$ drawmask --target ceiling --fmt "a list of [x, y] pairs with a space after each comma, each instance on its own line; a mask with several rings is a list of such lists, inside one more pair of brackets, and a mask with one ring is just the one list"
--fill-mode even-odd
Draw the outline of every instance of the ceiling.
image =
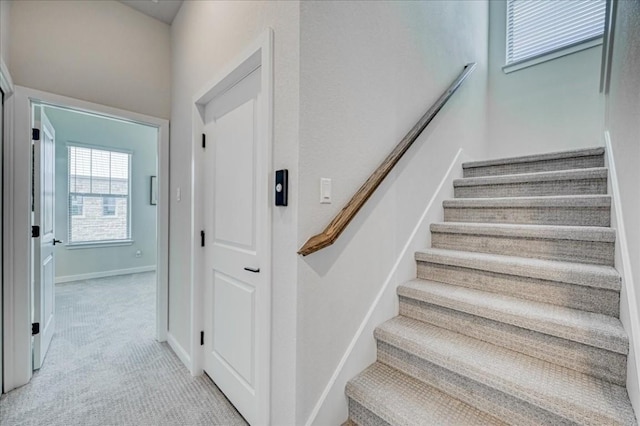
[[170, 25], [177, 14], [183, 0], [119, 0], [123, 3], [147, 15]]

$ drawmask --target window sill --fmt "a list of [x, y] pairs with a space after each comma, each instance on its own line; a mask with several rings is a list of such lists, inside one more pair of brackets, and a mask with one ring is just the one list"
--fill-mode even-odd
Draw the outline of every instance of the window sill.
[[565, 56], [595, 47], [603, 44], [603, 38], [601, 37], [570, 46], [535, 57], [516, 62], [502, 67], [503, 72], [506, 74], [526, 68], [559, 58]]
[[101, 248], [123, 246], [129, 246], [133, 244], [135, 240], [120, 240], [116, 241], [93, 242], [71, 243], [65, 244], [65, 247], [70, 250], [78, 249]]

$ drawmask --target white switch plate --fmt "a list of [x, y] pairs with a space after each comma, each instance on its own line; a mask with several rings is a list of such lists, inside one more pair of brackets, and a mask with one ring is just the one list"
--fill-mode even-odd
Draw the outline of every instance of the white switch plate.
[[330, 204], [331, 202], [331, 193], [332, 189], [331, 187], [332, 183], [330, 178], [321, 178], [320, 181], [320, 203], [323, 204]]
[[181, 187], [177, 187], [176, 196], [177, 202], [180, 202], [181, 200]]

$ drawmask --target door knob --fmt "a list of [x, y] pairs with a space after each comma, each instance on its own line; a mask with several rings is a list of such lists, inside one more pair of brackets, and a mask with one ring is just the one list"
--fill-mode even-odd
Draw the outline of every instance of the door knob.
[[57, 244], [62, 244], [63, 242], [64, 241], [58, 240], [54, 238], [53, 241], [53, 245], [55, 246]]

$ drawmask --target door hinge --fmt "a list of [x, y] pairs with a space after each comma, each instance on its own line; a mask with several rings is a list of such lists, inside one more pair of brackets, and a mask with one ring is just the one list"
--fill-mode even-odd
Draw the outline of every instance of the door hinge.
[[200, 233], [201, 239], [201, 247], [205, 247], [205, 232], [203, 229]]
[[200, 334], [200, 344], [201, 346], [204, 345], [204, 331], [201, 331]]
[[206, 148], [206, 136], [203, 132], [202, 137], [202, 147], [203, 149]]
[[32, 128], [32, 140], [36, 141], [40, 140], [40, 129], [36, 128]]
[[38, 322], [34, 323], [32, 323], [32, 335], [36, 335], [40, 333], [40, 323]]
[[33, 225], [35, 226], [32, 226], [31, 234], [32, 238], [39, 238], [40, 236], [40, 227], [37, 225]]

